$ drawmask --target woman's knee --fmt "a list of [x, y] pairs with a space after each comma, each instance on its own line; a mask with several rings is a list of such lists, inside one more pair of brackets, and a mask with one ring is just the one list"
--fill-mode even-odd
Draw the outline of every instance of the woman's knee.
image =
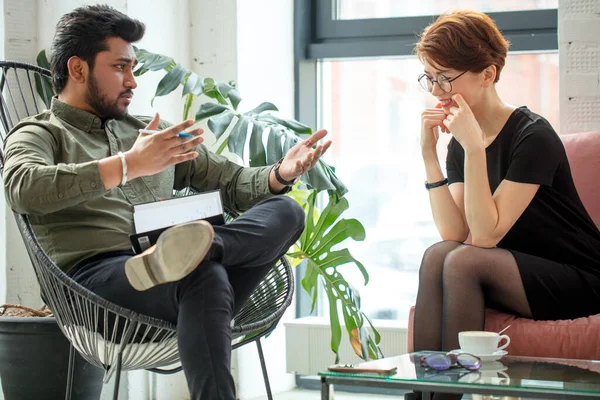
[[423, 256], [420, 271], [420, 278], [432, 274], [437, 275], [441, 275], [443, 264], [445, 259], [450, 252], [457, 247], [461, 246], [461, 243], [453, 241], [443, 241], [434, 244], [426, 249]]
[[485, 251], [485, 249], [480, 248], [469, 245], [460, 245], [448, 253], [444, 259], [443, 264], [443, 271], [444, 281], [451, 278], [462, 279], [471, 278], [477, 276], [477, 270], [483, 267], [484, 260], [481, 257], [481, 251]]

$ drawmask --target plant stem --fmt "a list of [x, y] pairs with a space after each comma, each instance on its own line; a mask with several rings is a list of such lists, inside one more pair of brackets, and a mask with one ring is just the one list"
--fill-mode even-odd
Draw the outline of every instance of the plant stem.
[[216, 149], [215, 153], [217, 154], [221, 154], [224, 150], [227, 145], [228, 141], [228, 138], [225, 138], [219, 147]]

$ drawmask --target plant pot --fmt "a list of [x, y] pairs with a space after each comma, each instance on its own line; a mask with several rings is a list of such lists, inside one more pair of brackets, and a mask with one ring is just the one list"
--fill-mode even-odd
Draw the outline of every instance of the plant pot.
[[[58, 400], [65, 400], [70, 344], [62, 333], [53, 317], [0, 317], [0, 376], [5, 400], [27, 400], [31, 399]], [[98, 400], [101, 394], [102, 386], [103, 370], [90, 364], [76, 352], [72, 396], [73, 400]]]

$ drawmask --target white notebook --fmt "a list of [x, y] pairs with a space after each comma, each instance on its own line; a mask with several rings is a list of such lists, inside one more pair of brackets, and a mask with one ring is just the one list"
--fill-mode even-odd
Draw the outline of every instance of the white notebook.
[[161, 232], [171, 226], [196, 220], [204, 219], [214, 225], [219, 225], [224, 223], [223, 207], [220, 190], [215, 190], [183, 197], [178, 197], [161, 201], [146, 203], [134, 206], [134, 222], [136, 234], [130, 236], [134, 252], [139, 253], [154, 244]]

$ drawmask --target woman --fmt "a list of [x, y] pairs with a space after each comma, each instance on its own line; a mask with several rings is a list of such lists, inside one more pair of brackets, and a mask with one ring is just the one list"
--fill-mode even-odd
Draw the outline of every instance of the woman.
[[[439, 108], [425, 110], [422, 114], [421, 147], [433, 217], [443, 240], [425, 251], [420, 270], [420, 280], [415, 313], [414, 350], [450, 350], [458, 348], [458, 331], [484, 330], [484, 309], [488, 307], [539, 320], [575, 318], [600, 313], [600, 233], [583, 206], [576, 191], [563, 145], [557, 134], [545, 119], [526, 108], [509, 105], [500, 99], [495, 88], [504, 65], [509, 45], [488, 15], [472, 11], [458, 11], [443, 15], [425, 29], [416, 48], [417, 54], [425, 66], [418, 83], [439, 100]], [[447, 180], [443, 176], [436, 151], [438, 134], [451, 134], [446, 164]], [[462, 244], [470, 234], [471, 245]]]

